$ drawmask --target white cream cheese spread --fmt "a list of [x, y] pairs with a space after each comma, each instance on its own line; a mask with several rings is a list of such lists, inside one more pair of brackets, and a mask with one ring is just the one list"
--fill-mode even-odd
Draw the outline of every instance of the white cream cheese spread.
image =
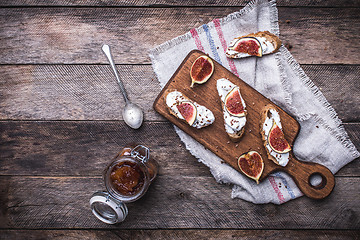
[[[203, 127], [207, 126], [213, 123], [215, 119], [215, 118], [212, 112], [204, 106], [200, 105], [196, 102], [192, 102], [195, 106], [197, 110], [196, 120], [195, 121], [191, 126], [199, 129]], [[166, 104], [172, 111], [177, 117], [184, 120], [184, 118], [179, 111], [177, 107], [177, 105], [178, 105], [184, 102], [188, 102], [189, 100], [184, 97], [181, 92], [177, 91], [171, 91], [166, 97]]]
[[284, 167], [286, 166], [289, 160], [289, 152], [287, 153], [278, 153], [273, 150], [270, 146], [267, 140], [268, 136], [269, 133], [273, 125], [274, 120], [275, 122], [282, 131], [282, 127], [279, 114], [275, 109], [269, 109], [270, 115], [272, 116], [267, 116], [263, 124], [262, 129], [263, 129], [266, 140], [266, 149], [270, 155], [274, 157], [279, 164], [280, 165]]
[[264, 54], [268, 54], [274, 51], [275, 49], [274, 45], [264, 37], [256, 37], [256, 39], [260, 42], [262, 49], [262, 53]]
[[[234, 134], [238, 132], [245, 126], [246, 122], [246, 118], [245, 116], [241, 117], [231, 115], [226, 109], [225, 104], [225, 99], [228, 94], [233, 88], [238, 87], [227, 79], [223, 78], [217, 80], [217, 90], [222, 102], [223, 102], [223, 110], [225, 126], [225, 130], [230, 134]], [[246, 105], [243, 99], [240, 94], [240, 97], [245, 110]]]

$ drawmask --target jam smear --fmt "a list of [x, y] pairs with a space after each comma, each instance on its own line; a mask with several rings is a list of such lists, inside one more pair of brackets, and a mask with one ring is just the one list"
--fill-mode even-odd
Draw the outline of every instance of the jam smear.
[[112, 168], [110, 176], [112, 186], [122, 195], [130, 196], [135, 195], [140, 192], [144, 185], [145, 181], [145, 175], [139, 165], [133, 162], [129, 161], [125, 161], [117, 164]]

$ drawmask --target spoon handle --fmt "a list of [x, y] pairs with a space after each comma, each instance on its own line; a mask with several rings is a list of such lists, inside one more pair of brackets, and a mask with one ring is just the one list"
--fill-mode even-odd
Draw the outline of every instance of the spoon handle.
[[124, 98], [126, 103], [130, 102], [129, 101], [127, 94], [127, 93], [123, 84], [123, 83], [120, 78], [118, 74], [117, 70], [113, 61], [111, 53], [110, 48], [108, 45], [104, 44], [102, 47], [102, 50], [106, 56], [111, 66], [118, 83], [119, 86]]

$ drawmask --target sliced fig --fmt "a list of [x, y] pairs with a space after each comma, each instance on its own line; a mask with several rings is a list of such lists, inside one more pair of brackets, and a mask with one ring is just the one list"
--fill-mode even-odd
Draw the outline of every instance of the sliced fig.
[[231, 115], [239, 117], [245, 116], [245, 106], [244, 106], [241, 98], [240, 91], [238, 87], [234, 87], [227, 95], [225, 98], [225, 105], [226, 109]]
[[195, 105], [191, 102], [182, 102], [181, 104], [177, 105], [177, 108], [182, 116], [183, 116], [185, 120], [190, 126], [195, 122], [197, 114], [197, 109]]
[[190, 87], [194, 87], [194, 83], [201, 84], [205, 83], [211, 76], [213, 73], [214, 69], [214, 65], [212, 60], [207, 56], [204, 55], [197, 58], [192, 65], [190, 72], [190, 74], [192, 82]]
[[255, 56], [262, 57], [262, 48], [260, 43], [256, 38], [248, 37], [244, 37], [246, 38], [241, 38], [236, 41], [232, 47], [229, 47], [229, 49], [231, 49], [237, 52], [246, 53], [250, 55]]
[[250, 151], [250, 152], [244, 154], [239, 157], [238, 161], [238, 165], [241, 171], [248, 177], [256, 181], [257, 183], [258, 184], [264, 168], [264, 164], [263, 160], [261, 156], [258, 152], [254, 151]]
[[290, 145], [289, 144], [285, 138], [282, 129], [277, 125], [275, 121], [273, 121], [273, 125], [268, 135], [268, 142], [270, 146], [275, 152], [280, 153], [286, 153], [290, 151], [291, 149]]

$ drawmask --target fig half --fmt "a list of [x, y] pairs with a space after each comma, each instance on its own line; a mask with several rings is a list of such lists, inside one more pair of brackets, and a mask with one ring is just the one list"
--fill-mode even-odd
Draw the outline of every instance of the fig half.
[[245, 107], [241, 98], [240, 91], [238, 87], [234, 87], [227, 95], [225, 98], [225, 105], [226, 109], [230, 114], [234, 116], [241, 117], [245, 116]]
[[182, 102], [182, 103], [176, 106], [180, 113], [188, 124], [191, 126], [195, 122], [197, 114], [197, 109], [195, 105], [191, 102], [189, 102], [185, 101], [187, 102]]
[[286, 153], [290, 151], [291, 149], [290, 145], [289, 144], [285, 138], [282, 129], [277, 125], [275, 121], [273, 121], [273, 125], [268, 135], [268, 142], [270, 146], [275, 152], [280, 153]]
[[264, 168], [264, 164], [263, 160], [261, 156], [258, 152], [254, 151], [250, 151], [250, 152], [244, 154], [239, 157], [238, 161], [238, 165], [241, 171], [248, 177], [256, 181], [257, 184], [259, 184], [259, 179], [261, 176]]
[[244, 37], [246, 38], [241, 38], [236, 41], [232, 47], [229, 47], [229, 49], [231, 49], [237, 52], [246, 53], [253, 56], [262, 57], [262, 48], [260, 43], [256, 38], [250, 37]]
[[190, 87], [192, 88], [196, 82], [198, 84], [202, 84], [204, 83], [210, 78], [213, 73], [214, 69], [214, 65], [213, 62], [208, 56], [202, 55], [196, 59], [192, 65], [190, 72], [190, 75], [192, 82]]

